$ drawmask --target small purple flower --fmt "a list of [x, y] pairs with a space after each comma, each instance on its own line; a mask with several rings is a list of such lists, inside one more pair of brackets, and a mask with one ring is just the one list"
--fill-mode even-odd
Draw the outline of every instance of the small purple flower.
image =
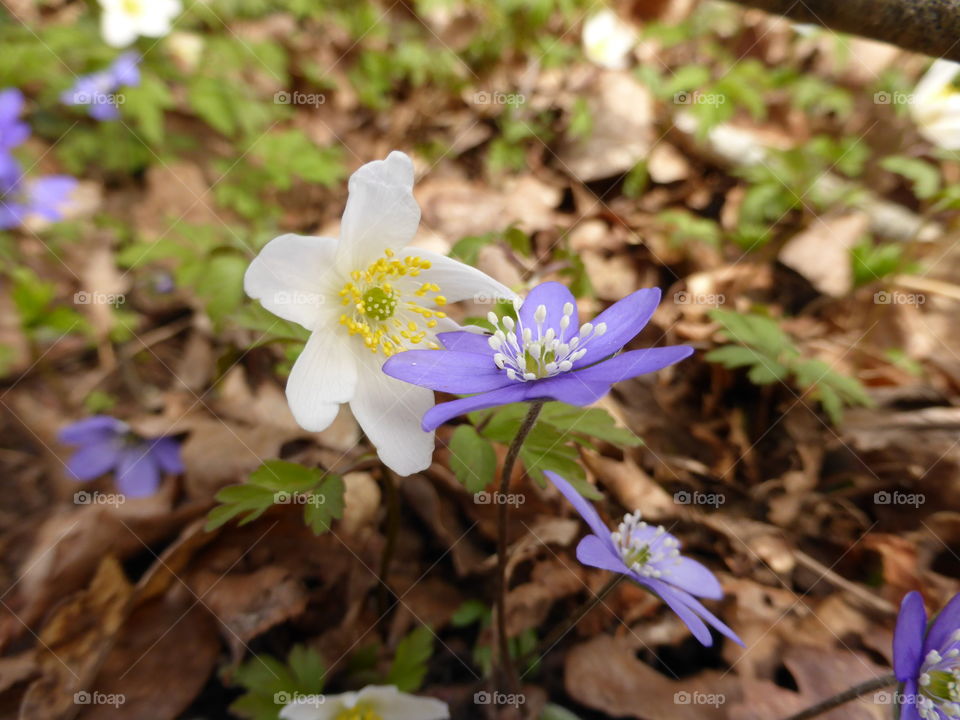
[[30, 127], [19, 119], [23, 107], [24, 101], [22, 93], [17, 88], [8, 88], [0, 92], [0, 154], [5, 156], [14, 148], [24, 143], [30, 137]]
[[393, 356], [382, 366], [386, 375], [434, 390], [474, 396], [436, 405], [423, 415], [422, 426], [427, 432], [459, 414], [519, 401], [550, 398], [576, 405], [588, 405], [606, 394], [614, 383], [661, 369], [688, 357], [694, 350], [687, 346], [672, 346], [620, 352], [646, 325], [660, 301], [660, 289], [654, 288], [638, 290], [579, 327], [575, 299], [567, 288], [558, 282], [547, 282], [535, 287], [521, 304], [517, 300], [517, 319], [487, 315], [496, 330], [492, 336], [461, 331], [437, 334], [446, 350], [409, 350]]
[[107, 68], [101, 71], [79, 77], [72, 88], [62, 94], [61, 99], [64, 104], [73, 106], [86, 104], [90, 116], [99, 121], [116, 120], [119, 116], [119, 105], [124, 101], [117, 91], [122, 87], [135, 87], [139, 85], [141, 77], [139, 67], [142, 58], [136, 52], [129, 52], [121, 55]]
[[898, 617], [893, 641], [894, 669], [897, 680], [903, 683], [902, 690], [903, 702], [900, 707], [900, 720], [948, 720], [960, 716], [960, 594], [956, 595], [943, 609], [928, 630], [926, 613], [921, 593], [914, 591], [904, 596]]
[[697, 639], [705, 646], [711, 646], [713, 641], [711, 634], [704, 620], [724, 635], [743, 647], [743, 643], [734, 632], [701, 604], [694, 596], [715, 599], [723, 598], [722, 589], [716, 577], [703, 565], [680, 554], [680, 542], [662, 527], [652, 527], [642, 521], [639, 511], [626, 515], [616, 531], [611, 533], [593, 506], [566, 480], [552, 471], [545, 471], [546, 476], [575, 508], [593, 532], [582, 539], [576, 549], [577, 558], [583, 564], [623, 574], [655, 593], [676, 613]]
[[65, 444], [79, 446], [77, 450], [68, 462], [68, 469], [78, 481], [90, 481], [112, 470], [115, 474], [117, 487], [122, 494], [131, 497], [141, 497], [153, 494], [159, 486], [162, 473], [178, 474], [183, 472], [179, 442], [173, 437], [146, 439], [133, 434], [127, 424], [110, 416], [98, 415], [70, 424], [59, 433], [58, 440]]
[[21, 225], [26, 217], [35, 214], [53, 222], [63, 217], [63, 210], [77, 184], [77, 180], [69, 176], [56, 175], [27, 180], [23, 175], [19, 164], [12, 158], [0, 158], [0, 230], [10, 229]]

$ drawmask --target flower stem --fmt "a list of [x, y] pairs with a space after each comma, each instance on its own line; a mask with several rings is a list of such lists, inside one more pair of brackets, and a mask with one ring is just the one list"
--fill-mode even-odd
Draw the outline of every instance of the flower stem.
[[872, 691], [895, 685], [897, 681], [895, 675], [891, 674], [867, 681], [829, 698], [785, 719], [786, 720], [804, 720], [815, 717], [841, 705], [856, 699]]
[[523, 443], [533, 428], [546, 400], [534, 400], [530, 405], [528, 412], [508, 449], [501, 472], [499, 492], [498, 517], [498, 579], [496, 603], [498, 651], [500, 669], [506, 682], [508, 693], [515, 693], [519, 688], [517, 673], [510, 654], [506, 625], [506, 606], [507, 580], [506, 576], [508, 535], [507, 528], [509, 506], [506, 500], [513, 469]]
[[537, 656], [530, 663], [530, 667], [547, 653], [590, 612], [598, 605], [623, 581], [628, 577], [624, 574], [616, 573], [591, 599], [584, 603], [574, 615], [567, 621], [553, 630], [537, 647], [530, 655], [526, 656], [523, 660], [530, 660], [533, 656]]

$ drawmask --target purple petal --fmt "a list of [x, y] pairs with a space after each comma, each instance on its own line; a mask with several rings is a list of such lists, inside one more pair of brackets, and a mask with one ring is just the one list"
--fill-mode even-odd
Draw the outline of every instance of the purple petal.
[[128, 52], [119, 56], [111, 66], [110, 71], [117, 86], [139, 86], [141, 78], [139, 66], [141, 59], [139, 54], [135, 52]]
[[0, 198], [0, 230], [4, 230], [14, 228], [20, 226], [27, 213], [27, 208], [21, 204], [5, 201]]
[[[542, 305], [546, 311], [546, 317], [541, 327], [544, 333], [548, 328], [552, 328], [558, 337], [563, 338], [565, 333], [567, 338], [572, 337], [579, 330], [576, 300], [568, 288], [563, 284], [556, 282], [546, 282], [537, 286], [526, 296], [518, 313], [519, 322], [516, 331], [518, 340], [522, 342], [522, 329], [530, 329], [533, 339], [539, 338], [537, 323], [534, 318], [537, 308]], [[570, 324], [566, 331], [562, 330], [560, 326], [564, 305], [570, 303], [573, 308], [573, 313], [570, 317]]]
[[899, 720], [921, 720], [917, 706], [918, 689], [918, 684], [916, 679], [912, 677], [905, 682], [900, 691], [904, 698], [904, 702], [899, 705]]
[[90, 104], [88, 112], [92, 118], [101, 122], [114, 120], [118, 118], [120, 114], [118, 106], [111, 102], [104, 101]]
[[722, 587], [714, 574], [707, 568], [698, 562], [686, 557], [679, 557], [677, 564], [668, 566], [669, 574], [665, 574], [662, 580], [674, 586], [695, 596], [713, 599], [720, 599], [723, 595]]
[[493, 363], [492, 350], [485, 355], [463, 352], [439, 350], [410, 350], [393, 355], [382, 366], [383, 372], [390, 376], [409, 383], [435, 390], [457, 394], [481, 393], [497, 389], [515, 383]]
[[907, 594], [902, 601], [895, 629], [893, 644], [894, 667], [897, 678], [902, 682], [917, 675], [922, 659], [923, 638], [926, 626], [926, 614], [922, 597], [919, 592], [914, 591]]
[[174, 437], [162, 437], [155, 440], [150, 448], [150, 452], [153, 458], [164, 473], [175, 474], [180, 474], [184, 472], [184, 467], [181, 458], [181, 445]]
[[115, 436], [89, 444], [86, 444], [75, 452], [67, 463], [67, 468], [77, 481], [88, 481], [96, 478], [111, 470], [117, 465], [120, 454], [120, 442]]
[[102, 415], [96, 415], [73, 423], [60, 430], [57, 437], [59, 442], [72, 445], [83, 445], [100, 441], [126, 433], [129, 428], [125, 423], [110, 416]]
[[143, 497], [155, 493], [160, 483], [160, 473], [157, 464], [151, 455], [148, 448], [142, 445], [127, 448], [121, 455], [116, 470], [116, 486], [122, 494], [129, 497]]
[[77, 180], [68, 176], [47, 176], [32, 181], [30, 187], [29, 210], [51, 221], [58, 220], [62, 217], [62, 207], [67, 204], [69, 196], [77, 186]]
[[[712, 645], [712, 637], [708, 643], [695, 633], [694, 629], [681, 613], [677, 611], [677, 606], [683, 605], [712, 626], [722, 634], [743, 647], [746, 646], [732, 629], [720, 620], [696, 599], [688, 593], [678, 589], [671, 588], [661, 581], [653, 581], [649, 583], [684, 621], [701, 643], [707, 646]], [[655, 583], [662, 587], [654, 587]], [[667, 599], [669, 595], [673, 602]]]
[[712, 635], [706, 625], [701, 619], [683, 600], [687, 594], [682, 591], [672, 589], [664, 583], [631, 573], [631, 577], [642, 585], [647, 586], [657, 594], [680, 619], [688, 628], [697, 640], [707, 647], [711, 647], [713, 643]]
[[586, 355], [580, 360], [579, 365], [594, 363], [617, 352], [640, 332], [650, 320], [660, 301], [661, 293], [660, 288], [646, 288], [637, 291], [620, 300], [594, 318], [593, 323], [594, 327], [603, 322], [606, 326], [606, 332], [600, 336], [592, 335], [580, 346], [588, 348]]
[[562, 401], [572, 405], [583, 406], [591, 404], [610, 391], [611, 383], [601, 382], [588, 382], [579, 376], [578, 372], [567, 372], [549, 378], [523, 383], [528, 386], [527, 397], [531, 399], [544, 398], [550, 398]]
[[[693, 347], [679, 345], [628, 351], [592, 366], [576, 370], [572, 373], [584, 382], [613, 384], [634, 377], [656, 371], [680, 361], [693, 354]], [[586, 357], [590, 356], [589, 350]]]
[[544, 471], [548, 479], [574, 507], [591, 529], [600, 539], [610, 543], [611, 550], [613, 545], [610, 539], [610, 531], [600, 517], [593, 505], [586, 499], [564, 478], [552, 471]]
[[0, 151], [6, 152], [13, 149], [24, 143], [29, 137], [31, 133], [30, 127], [26, 123], [16, 121], [6, 124], [0, 123]]
[[475, 333], [464, 331], [438, 333], [436, 337], [446, 350], [472, 353], [483, 354], [489, 357], [492, 351], [488, 343], [489, 335]]
[[421, 424], [422, 429], [428, 432], [435, 429], [444, 423], [453, 418], [473, 411], [524, 400], [527, 392], [524, 383], [517, 382], [489, 392], [436, 405], [424, 414]]
[[954, 632], [960, 629], [960, 594], [957, 594], [947, 603], [934, 620], [927, 635], [923, 648], [923, 657], [932, 650], [942, 650], [949, 642]]
[[620, 555], [615, 550], [609, 540], [609, 531], [604, 534], [609, 541], [605, 542], [602, 537], [591, 534], [583, 537], [576, 548], [576, 557], [582, 564], [624, 574], [628, 573], [628, 569], [625, 565]]
[[22, 92], [16, 88], [8, 88], [0, 92], [0, 124], [7, 124], [19, 117], [23, 107], [24, 99]]

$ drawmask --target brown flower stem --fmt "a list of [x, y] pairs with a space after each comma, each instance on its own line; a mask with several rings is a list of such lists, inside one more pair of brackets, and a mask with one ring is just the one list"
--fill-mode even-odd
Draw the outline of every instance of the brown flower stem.
[[593, 597], [584, 603], [570, 619], [554, 629], [537, 647], [534, 651], [525, 657], [523, 661], [528, 661], [534, 658], [529, 664], [531, 666], [537, 662], [545, 655], [590, 612], [595, 608], [623, 581], [627, 579], [626, 574], [616, 573]]
[[498, 541], [497, 545], [498, 565], [498, 578], [496, 604], [499, 667], [507, 687], [507, 693], [517, 693], [519, 686], [516, 670], [510, 655], [506, 624], [506, 605], [507, 583], [506, 575], [508, 538], [507, 526], [508, 520], [508, 505], [505, 500], [508, 492], [513, 469], [523, 443], [533, 428], [546, 400], [535, 400], [530, 405], [528, 412], [508, 449], [501, 472], [498, 503]]
[[898, 682], [894, 674], [890, 674], [867, 681], [829, 698], [785, 719], [786, 720], [805, 720], [815, 717], [831, 710], [841, 705], [856, 699], [870, 692], [894, 685]]

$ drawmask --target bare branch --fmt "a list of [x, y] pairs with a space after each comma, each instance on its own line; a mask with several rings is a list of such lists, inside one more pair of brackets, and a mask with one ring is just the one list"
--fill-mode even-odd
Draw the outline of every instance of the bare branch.
[[960, 0], [734, 0], [740, 4], [786, 16], [798, 22], [818, 24], [835, 31], [860, 35], [896, 45], [906, 49], [934, 56], [960, 61]]

